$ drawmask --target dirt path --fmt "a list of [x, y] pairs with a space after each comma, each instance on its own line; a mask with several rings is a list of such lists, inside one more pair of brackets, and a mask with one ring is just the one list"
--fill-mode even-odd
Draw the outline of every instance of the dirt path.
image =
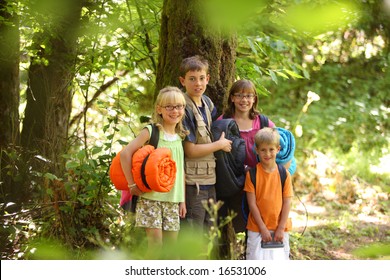
[[345, 205], [335, 202], [317, 203], [303, 200], [303, 204], [299, 202], [293, 206], [290, 217], [292, 217], [294, 226], [291, 241], [291, 248], [292, 258], [297, 260], [312, 259], [348, 260], [365, 259], [390, 259], [390, 219], [386, 214], [379, 211], [371, 211], [366, 213], [363, 211], [356, 211], [355, 204]]

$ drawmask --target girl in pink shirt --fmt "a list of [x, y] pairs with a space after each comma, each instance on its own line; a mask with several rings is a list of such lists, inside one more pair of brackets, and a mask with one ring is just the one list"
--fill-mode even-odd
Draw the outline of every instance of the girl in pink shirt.
[[[257, 163], [256, 155], [254, 149], [254, 137], [257, 131], [264, 127], [261, 124], [261, 115], [257, 109], [258, 97], [255, 86], [251, 81], [243, 79], [235, 82], [230, 89], [227, 105], [223, 114], [217, 119], [228, 118], [233, 118], [236, 122], [240, 130], [241, 137], [245, 140], [246, 146], [246, 158], [245, 165], [249, 167], [254, 167]], [[268, 123], [267, 127], [275, 127], [275, 124], [265, 116], [263, 116], [264, 120]]]

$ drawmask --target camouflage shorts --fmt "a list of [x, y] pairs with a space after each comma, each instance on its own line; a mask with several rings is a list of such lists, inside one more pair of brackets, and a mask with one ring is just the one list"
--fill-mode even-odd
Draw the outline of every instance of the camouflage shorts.
[[152, 228], [156, 228], [161, 229], [165, 231], [180, 231], [179, 203], [157, 201], [141, 198], [139, 198], [136, 207], [136, 227]]

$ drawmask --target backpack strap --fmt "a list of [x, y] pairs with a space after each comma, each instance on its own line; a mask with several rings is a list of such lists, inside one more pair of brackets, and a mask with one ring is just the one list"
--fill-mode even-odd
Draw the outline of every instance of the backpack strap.
[[287, 175], [286, 169], [282, 164], [278, 164], [278, 169], [281, 180], [282, 189], [282, 193], [283, 193], [285, 181], [286, 181]]
[[257, 170], [256, 166], [254, 167], [249, 169], [250, 177], [251, 181], [254, 186], [255, 190], [256, 188], [256, 174]]
[[[286, 169], [282, 164], [277, 164], [280, 177], [281, 181], [282, 192], [283, 194], [284, 186], [285, 182], [287, 178], [287, 174]], [[249, 168], [250, 178], [253, 184], [255, 189], [256, 189], [256, 173], [257, 169], [256, 166], [250, 169]]]
[[[209, 109], [210, 114], [211, 118], [210, 122], [211, 121], [213, 121], [212, 119], [212, 115], [211, 115], [213, 111], [215, 106], [212, 101], [208, 96], [204, 95], [202, 95], [201, 100], [206, 104]], [[192, 119], [194, 118], [194, 114], [192, 110], [189, 109], [189, 106], [186, 106], [186, 112], [188, 112], [188, 116]], [[193, 102], [192, 99], [191, 100], [190, 98], [191, 102]], [[188, 100], [187, 103], [188, 105]]]
[[212, 101], [208, 96], [204, 95], [202, 95], [202, 100], [206, 103], [210, 110], [210, 113], [212, 113], [214, 109], [214, 105]]
[[260, 123], [260, 129], [264, 128], [265, 127], [269, 127], [269, 121], [268, 117], [264, 116], [266, 115], [260, 114], [259, 113]]
[[155, 125], [157, 124], [151, 124], [152, 129], [151, 131], [151, 135], [149, 140], [149, 144], [156, 148], [157, 148], [159, 140], [159, 130], [157, 126]]

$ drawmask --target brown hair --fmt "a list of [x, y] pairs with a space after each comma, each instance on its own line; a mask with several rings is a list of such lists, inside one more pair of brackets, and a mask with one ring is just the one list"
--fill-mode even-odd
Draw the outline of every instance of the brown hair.
[[208, 72], [209, 66], [208, 61], [199, 55], [195, 55], [195, 56], [188, 57], [182, 60], [181, 64], [179, 69], [181, 77], [185, 77], [186, 73], [190, 71], [200, 71], [204, 70], [207, 74]]
[[252, 108], [250, 109], [249, 116], [250, 119], [254, 119], [260, 114], [257, 110], [256, 107], [257, 109], [258, 98], [255, 85], [249, 80], [243, 79], [235, 81], [230, 89], [226, 107], [224, 111], [224, 116], [225, 118], [229, 118], [234, 117], [235, 107], [234, 103], [232, 102], [232, 98], [235, 93], [252, 92], [255, 94], [255, 99]]

